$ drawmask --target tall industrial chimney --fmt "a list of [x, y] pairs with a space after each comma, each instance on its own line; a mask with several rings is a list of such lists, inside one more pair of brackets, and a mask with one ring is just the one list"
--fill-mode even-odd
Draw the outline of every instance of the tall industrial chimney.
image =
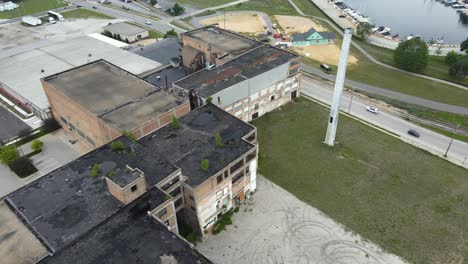
[[330, 146], [334, 145], [336, 133], [338, 122], [339, 111], [342, 93], [343, 91], [346, 72], [349, 51], [352, 38], [352, 28], [345, 28], [344, 34], [340, 57], [337, 75], [336, 78], [333, 97], [328, 121], [328, 125], [325, 143]]

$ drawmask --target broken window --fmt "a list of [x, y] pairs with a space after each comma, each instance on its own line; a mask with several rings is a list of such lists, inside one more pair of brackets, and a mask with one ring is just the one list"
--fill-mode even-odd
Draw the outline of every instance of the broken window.
[[135, 185], [131, 187], [131, 192], [135, 192], [137, 189], [137, 185]]
[[217, 175], [217, 184], [221, 183], [223, 180], [223, 175], [219, 175], [218, 177]]

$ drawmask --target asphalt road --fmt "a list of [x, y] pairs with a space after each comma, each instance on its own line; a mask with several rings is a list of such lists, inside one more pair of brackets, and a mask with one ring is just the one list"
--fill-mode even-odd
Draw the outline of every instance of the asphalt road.
[[[438, 110], [457, 114], [468, 115], [468, 108], [464, 107], [457, 106], [445, 104], [417, 97], [404, 94], [386, 89], [357, 82], [350, 80], [346, 80], [345, 85], [354, 89], [368, 92], [394, 99], [404, 102]], [[321, 77], [330, 81], [335, 81], [336, 76], [332, 74], [327, 74], [320, 70], [305, 64], [301, 64], [301, 69], [307, 72]]]
[[[122, 10], [117, 9], [108, 7], [102, 4], [98, 4], [94, 2], [90, 2], [75, 0], [71, 1], [76, 5], [80, 5], [84, 8], [103, 13], [110, 16], [117, 18], [125, 19], [144, 25], [149, 28], [163, 33], [173, 29], [178, 33], [186, 31], [180, 28], [172, 26], [169, 22], [162, 20], [156, 20], [126, 12]], [[145, 22], [150, 21], [152, 25], [146, 25]], [[97, 9], [93, 9], [93, 5], [97, 7]]]
[[[350, 114], [360, 119], [398, 135], [405, 141], [422, 148], [432, 150], [431, 152], [441, 155], [444, 154], [450, 142], [450, 138], [416, 125], [412, 123], [383, 112], [376, 114], [371, 113], [366, 110], [367, 105], [358, 101], [353, 100]], [[304, 76], [301, 88], [303, 94], [311, 97], [329, 105], [334, 91], [316, 82], [310, 81]], [[457, 140], [454, 140], [448, 154], [448, 159], [463, 166], [468, 168], [468, 160], [464, 161], [468, 156], [468, 144]], [[341, 111], [348, 112], [350, 101], [349, 96], [343, 95], [341, 102]], [[416, 129], [421, 135], [418, 139], [406, 133], [410, 129]]]

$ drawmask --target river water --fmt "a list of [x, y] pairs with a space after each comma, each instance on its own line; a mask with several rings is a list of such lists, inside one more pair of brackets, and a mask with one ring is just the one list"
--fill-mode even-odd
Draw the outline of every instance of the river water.
[[468, 17], [456, 12], [456, 9], [434, 0], [346, 0], [345, 4], [372, 19], [372, 23], [378, 26], [386, 26], [392, 29], [392, 35], [399, 33], [400, 38], [405, 38], [408, 34], [420, 35], [426, 40], [442, 38], [446, 44], [459, 44], [468, 37]]

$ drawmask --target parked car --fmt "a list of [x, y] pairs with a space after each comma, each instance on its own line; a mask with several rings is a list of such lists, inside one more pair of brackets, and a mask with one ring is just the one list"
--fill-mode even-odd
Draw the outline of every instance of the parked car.
[[146, 25], [150, 25], [153, 23], [151, 21], [147, 20], [145, 22]]
[[346, 18], [346, 16], [342, 14], [343, 15], [339, 15], [339, 18]]
[[367, 106], [366, 109], [367, 111], [372, 113], [377, 114], [379, 113], [379, 109], [375, 108], [376, 107]]
[[320, 68], [324, 70], [325, 72], [329, 73], [332, 69], [327, 65], [323, 63], [321, 65], [320, 63]]
[[418, 138], [420, 137], [420, 133], [413, 129], [409, 129], [411, 130], [408, 130], [408, 134], [412, 135], [413, 136]]
[[93, 9], [97, 9], [97, 6], [92, 6]]

